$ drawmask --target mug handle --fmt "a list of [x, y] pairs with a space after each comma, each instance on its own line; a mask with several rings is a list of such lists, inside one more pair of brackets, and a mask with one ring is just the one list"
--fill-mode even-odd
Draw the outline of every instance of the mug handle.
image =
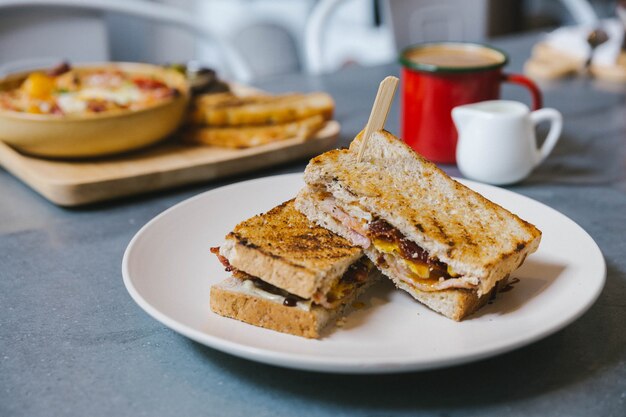
[[538, 110], [543, 106], [543, 102], [542, 95], [537, 85], [530, 79], [522, 75], [518, 74], [514, 74], [502, 73], [502, 81], [516, 84], [521, 85], [525, 87], [530, 91], [532, 98], [532, 110]]
[[541, 148], [537, 150], [537, 158], [535, 166], [539, 164], [550, 154], [560, 137], [562, 129], [562, 117], [561, 113], [554, 109], [550, 108], [545, 108], [536, 110], [530, 113], [530, 117], [534, 128], [541, 122], [546, 120], [551, 122], [550, 128], [546, 138]]

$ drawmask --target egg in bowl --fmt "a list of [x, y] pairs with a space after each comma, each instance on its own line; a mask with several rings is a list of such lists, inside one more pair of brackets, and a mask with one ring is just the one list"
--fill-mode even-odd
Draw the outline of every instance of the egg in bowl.
[[53, 69], [13, 74], [0, 81], [0, 139], [23, 152], [39, 156], [72, 158], [89, 157], [113, 154], [136, 149], [152, 144], [164, 138], [175, 130], [183, 120], [189, 97], [189, 87], [185, 76], [177, 71], [153, 65], [133, 63], [111, 63], [79, 66], [75, 68], [63, 65]]

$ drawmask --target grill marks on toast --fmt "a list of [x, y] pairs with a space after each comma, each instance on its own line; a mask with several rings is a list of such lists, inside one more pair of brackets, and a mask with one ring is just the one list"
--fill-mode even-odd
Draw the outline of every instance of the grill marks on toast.
[[[401, 141], [384, 130], [373, 133], [361, 164], [355, 161], [360, 144], [361, 134], [352, 142], [349, 150], [334, 150], [314, 158], [305, 170], [305, 182], [309, 186], [298, 195], [297, 206], [313, 220], [347, 237], [352, 237], [353, 223], [327, 208], [326, 194], [332, 194], [339, 209], [358, 206], [352, 213], [359, 218], [359, 211], [386, 221], [410, 241], [420, 247], [432, 258], [447, 265], [454, 279], [439, 281], [442, 285], [433, 291], [415, 286], [407, 277], [407, 271], [395, 267], [395, 258], [385, 259], [386, 255], [381, 256], [380, 251], [387, 253], [396, 250], [374, 242], [364, 250], [366, 255], [384, 271], [398, 287], [405, 290], [420, 302], [454, 320], [460, 320], [480, 308], [506, 279], [509, 274], [521, 265], [528, 254], [537, 250], [542, 233], [529, 223], [452, 179], [433, 164], [415, 153]], [[476, 288], [455, 287], [457, 279]]]
[[257, 215], [237, 225], [232, 232], [227, 235], [227, 239], [234, 239], [237, 243], [258, 251], [265, 255], [300, 269], [317, 269], [350, 256], [355, 256], [361, 251], [347, 240], [325, 229], [316, 226], [307, 220], [308, 219], [294, 208], [293, 200], [289, 200], [264, 214]]
[[[362, 163], [357, 164], [354, 156], [360, 145], [360, 135], [353, 141], [349, 150], [336, 150], [328, 152], [313, 159], [305, 174], [305, 181], [312, 187], [327, 187], [330, 182], [338, 181], [343, 190], [349, 189], [354, 194], [359, 196], [359, 203], [371, 212], [376, 213], [401, 230], [412, 240], [425, 243], [430, 253], [447, 262], [455, 261], [482, 266], [488, 263], [495, 263], [518, 251], [520, 245], [527, 245], [542, 234], [535, 227], [450, 178], [433, 164], [414, 152], [387, 132], [381, 131], [373, 134]], [[384, 191], [384, 199], [379, 195]]]

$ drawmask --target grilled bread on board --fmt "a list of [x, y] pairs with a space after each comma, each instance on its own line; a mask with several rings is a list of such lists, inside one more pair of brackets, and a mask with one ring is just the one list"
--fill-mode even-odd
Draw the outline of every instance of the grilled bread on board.
[[292, 139], [304, 141], [314, 136], [332, 117], [334, 109], [334, 101], [328, 94], [319, 92], [306, 94], [262, 95], [240, 96], [230, 92], [201, 95], [195, 99], [192, 111], [182, 137], [187, 143], [232, 148], [246, 148]]
[[319, 115], [326, 120], [333, 118], [334, 102], [330, 95], [320, 92], [306, 94], [296, 93], [277, 95], [264, 95], [238, 96], [232, 93], [224, 93], [204, 95], [196, 99], [194, 107], [190, 117], [193, 124], [216, 127], [235, 126], [252, 126], [280, 124], [291, 122]]
[[326, 121], [321, 115], [316, 115], [302, 119], [286, 123], [261, 126], [217, 127], [198, 127], [187, 129], [183, 135], [183, 139], [188, 143], [209, 145], [239, 149], [292, 139], [297, 139], [303, 141], [311, 137], [325, 125]]

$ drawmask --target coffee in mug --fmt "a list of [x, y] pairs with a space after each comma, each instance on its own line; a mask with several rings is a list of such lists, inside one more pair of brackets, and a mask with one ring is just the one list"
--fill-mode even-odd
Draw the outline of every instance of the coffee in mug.
[[508, 61], [508, 56], [502, 51], [492, 47], [480, 44], [459, 42], [440, 42], [415, 45], [407, 48], [401, 54], [399, 60], [402, 65], [402, 137], [408, 145], [427, 158], [435, 162], [448, 163], [455, 163], [457, 134], [451, 115], [452, 108], [466, 104], [500, 98], [500, 86], [503, 81], [521, 84], [530, 90], [533, 98], [533, 109], [540, 109], [542, 98], [538, 87], [529, 79], [521, 75], [503, 73], [502, 69]]
[[405, 59], [416, 65], [453, 68], [466, 68], [477, 67], [482, 68], [486, 66], [503, 65], [506, 61], [506, 57], [503, 53], [482, 47], [476, 48], [472, 48], [464, 46], [441, 44], [437, 44], [411, 50], [406, 53]]

